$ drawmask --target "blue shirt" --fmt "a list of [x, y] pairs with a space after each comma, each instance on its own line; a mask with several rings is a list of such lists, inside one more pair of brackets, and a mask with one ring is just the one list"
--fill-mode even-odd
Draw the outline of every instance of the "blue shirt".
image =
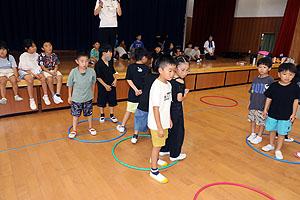
[[11, 55], [9, 55], [9, 60], [6, 58], [0, 58], [0, 69], [10, 69], [15, 68], [17, 67], [14, 57]]
[[141, 47], [145, 48], [144, 47], [144, 45], [142, 41], [134, 41], [133, 46], [132, 47], [136, 49], [136, 48]]

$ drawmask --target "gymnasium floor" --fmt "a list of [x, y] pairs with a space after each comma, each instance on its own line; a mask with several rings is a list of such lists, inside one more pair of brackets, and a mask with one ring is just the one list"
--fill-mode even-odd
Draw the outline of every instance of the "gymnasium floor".
[[[0, 200], [29, 199], [54, 199], [63, 200], [67, 199], [128, 200], [191, 200], [199, 189], [208, 184], [216, 182], [233, 182], [243, 184], [260, 190], [279, 200], [295, 200], [300, 199], [300, 180], [299, 165], [280, 162], [266, 157], [254, 151], [246, 144], [245, 139], [250, 132], [249, 125], [247, 118], [248, 90], [250, 85], [238, 86], [191, 92], [184, 103], [186, 136], [183, 148], [183, 152], [187, 154], [187, 158], [171, 167], [160, 171], [170, 180], [167, 184], [159, 184], [149, 177], [149, 172], [135, 170], [123, 166], [116, 162], [112, 155], [112, 148], [118, 140], [106, 143], [92, 144], [79, 142], [67, 138], [67, 131], [73, 122], [68, 109], [10, 117], [0, 119]], [[137, 144], [133, 145], [127, 140], [119, 144], [116, 149], [116, 155], [122, 161], [128, 164], [139, 167], [149, 167], [149, 159], [151, 148], [150, 138], [140, 138]], [[209, 200], [222, 199], [239, 200], [268, 199], [250, 190], [232, 186], [215, 186], [202, 191], [197, 199]], [[113, 138], [121, 134], [115, 129], [116, 124], [109, 122], [101, 124], [95, 120], [94, 127], [99, 133], [94, 137], [87, 135], [77, 137], [81, 139], [94, 140], [101, 140]], [[239, 101], [238, 107], [218, 108], [202, 103], [199, 98], [206, 95], [216, 95], [229, 97]], [[282, 151], [285, 160], [300, 162], [300, 160], [292, 155], [296, 151], [300, 151], [300, 144], [294, 143], [285, 143]], [[292, 137], [300, 141], [300, 121], [296, 120], [291, 132]], [[126, 102], [120, 102], [116, 109], [115, 114], [121, 122], [126, 106]], [[218, 104], [232, 104], [229, 100], [211, 98], [206, 101]], [[133, 131], [133, 115], [128, 123], [128, 131], [122, 138], [131, 136]], [[87, 123], [81, 123], [78, 134], [87, 133]], [[262, 144], [254, 145], [259, 149], [268, 142], [268, 137], [264, 136]], [[100, 113], [98, 108], [94, 105], [94, 118], [98, 118]], [[168, 156], [162, 158], [170, 162]], [[267, 155], [274, 155], [273, 151]]]

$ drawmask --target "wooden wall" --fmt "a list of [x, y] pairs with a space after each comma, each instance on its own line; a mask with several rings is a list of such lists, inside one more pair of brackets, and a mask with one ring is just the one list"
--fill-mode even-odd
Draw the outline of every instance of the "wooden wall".
[[230, 51], [239, 52], [248, 52], [250, 49], [252, 53], [256, 53], [258, 50], [260, 42], [260, 37], [262, 33], [276, 33], [276, 39], [279, 33], [283, 17], [247, 17], [243, 18], [234, 18], [233, 28], [230, 46]]
[[300, 61], [300, 11], [299, 9], [298, 16], [296, 26], [293, 38], [291, 49], [289, 55], [290, 57], [294, 57], [297, 64], [298, 63], [299, 65]]
[[191, 36], [192, 24], [192, 19], [194, 18], [190, 17], [187, 17], [187, 19], [186, 24], [187, 22], [186, 26], [186, 30], [185, 43], [186, 43], [191, 40]]

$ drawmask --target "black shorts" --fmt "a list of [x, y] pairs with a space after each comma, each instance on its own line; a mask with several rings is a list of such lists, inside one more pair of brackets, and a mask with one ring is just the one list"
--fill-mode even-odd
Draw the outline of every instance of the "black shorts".
[[81, 116], [81, 112], [83, 111], [83, 115], [86, 117], [91, 116], [93, 111], [93, 107], [92, 100], [82, 103], [74, 102], [72, 100], [71, 109], [71, 115], [76, 117], [80, 117]]
[[[106, 43], [107, 44], [111, 45], [112, 48], [116, 47], [115, 46], [117, 31], [117, 27], [107, 27], [105, 28], [99, 28], [99, 37], [98, 39], [101, 45]], [[113, 50], [112, 52], [114, 52]]]
[[101, 84], [97, 84], [98, 86], [98, 91], [97, 106], [100, 107], [106, 107], [107, 102], [109, 106], [109, 107], [113, 107], [117, 105], [116, 93], [116, 89], [115, 87], [111, 87], [112, 89], [111, 91], [107, 91], [103, 85]]

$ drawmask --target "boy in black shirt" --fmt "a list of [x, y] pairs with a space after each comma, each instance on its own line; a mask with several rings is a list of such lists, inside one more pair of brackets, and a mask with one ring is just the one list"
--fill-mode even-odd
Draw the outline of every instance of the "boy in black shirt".
[[112, 49], [110, 45], [106, 44], [105, 44], [100, 47], [99, 52], [101, 57], [97, 63], [95, 65], [95, 70], [97, 79], [98, 93], [97, 106], [100, 107], [101, 116], [100, 117], [100, 123], [104, 123], [105, 119], [104, 112], [104, 107], [105, 109], [107, 103], [109, 104], [110, 112], [110, 119], [116, 124], [117, 120], [114, 116], [114, 107], [117, 105], [116, 94], [117, 79], [115, 77], [115, 70], [113, 66], [113, 62], [111, 62], [112, 54], [111, 49]]
[[126, 74], [126, 79], [130, 87], [128, 94], [128, 96], [127, 109], [125, 113], [122, 121], [122, 125], [118, 125], [116, 128], [118, 131], [123, 132], [125, 131], [125, 126], [130, 117], [131, 113], [135, 113], [136, 109], [137, 109], [139, 100], [139, 96], [143, 93], [142, 88], [142, 81], [145, 76], [148, 72], [149, 71], [149, 67], [144, 64], [148, 62], [147, 54], [148, 54], [147, 50], [142, 47], [138, 47], [135, 51], [135, 56], [136, 62], [128, 66]]
[[[275, 155], [277, 159], [283, 159], [281, 148], [284, 142], [285, 135], [286, 135], [290, 132], [292, 124], [295, 119], [297, 109], [299, 100], [299, 94], [300, 90], [298, 85], [294, 83], [291, 83], [291, 81], [294, 77], [297, 70], [294, 64], [288, 63], [284, 63], [279, 66], [278, 71], [278, 75], [281, 81], [272, 83], [267, 91], [264, 93], [267, 98], [263, 114], [263, 117], [266, 117], [268, 111], [268, 116], [265, 127], [267, 131], [270, 131], [270, 143], [262, 148], [263, 151], [270, 151], [275, 149]], [[274, 146], [276, 130], [278, 133], [278, 141], [276, 150]]]

